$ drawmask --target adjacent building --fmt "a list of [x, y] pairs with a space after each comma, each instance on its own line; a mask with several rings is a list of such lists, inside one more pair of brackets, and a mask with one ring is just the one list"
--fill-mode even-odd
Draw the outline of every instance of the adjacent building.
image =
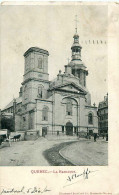
[[71, 61], [65, 65], [65, 71], [63, 74], [60, 69], [59, 72], [54, 80], [49, 81], [48, 66], [48, 61], [49, 51], [36, 47], [32, 47], [27, 50], [24, 54], [25, 63], [23, 79], [22, 86], [20, 89], [19, 96], [15, 101], [11, 101], [5, 108], [2, 112], [11, 112], [14, 114], [15, 110], [15, 131], [21, 131], [19, 130], [30, 132], [30, 131], [38, 133], [41, 137], [44, 133], [47, 134], [55, 134], [58, 132], [63, 135], [74, 135], [78, 133], [82, 133], [87, 134], [87, 131], [91, 130], [92, 131], [98, 132], [98, 127], [97, 108], [95, 105], [91, 105], [91, 96], [87, 88], [86, 83], [86, 78], [88, 75], [88, 71], [86, 67], [81, 58], [81, 53], [82, 47], [79, 42], [79, 36], [76, 31], [73, 37], [73, 44], [71, 47]]
[[99, 103], [98, 108], [98, 122], [99, 134], [108, 134], [108, 93], [104, 98], [104, 100], [103, 101]]

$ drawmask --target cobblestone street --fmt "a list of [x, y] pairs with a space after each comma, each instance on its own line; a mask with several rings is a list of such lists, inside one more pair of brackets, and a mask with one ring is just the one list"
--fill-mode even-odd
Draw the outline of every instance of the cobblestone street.
[[72, 163], [76, 165], [83, 166], [87, 165], [90, 166], [104, 166], [108, 165], [108, 144], [105, 140], [105, 139], [100, 138], [95, 142], [93, 141], [93, 137], [91, 140], [82, 140], [62, 149], [61, 151], [60, 149], [60, 154]]
[[49, 140], [42, 138], [40, 138], [34, 141], [28, 141], [12, 142], [11, 147], [7, 147], [0, 149], [0, 166], [64, 166], [79, 165], [107, 165], [108, 159], [108, 143], [104, 140], [101, 138], [96, 141], [98, 142], [93, 142], [93, 139], [91, 140], [82, 139], [78, 140], [66, 140], [58, 139], [54, 140]]
[[5, 147], [1, 149], [0, 150], [0, 166], [48, 166], [50, 165], [48, 162], [45, 158], [43, 154], [44, 151], [53, 147], [57, 144], [64, 143], [64, 142], [68, 142], [70, 141], [66, 140], [65, 141], [61, 139], [51, 140], [50, 141], [41, 137], [41, 138], [38, 139], [34, 141], [25, 141], [13, 142], [11, 143], [11, 147]]

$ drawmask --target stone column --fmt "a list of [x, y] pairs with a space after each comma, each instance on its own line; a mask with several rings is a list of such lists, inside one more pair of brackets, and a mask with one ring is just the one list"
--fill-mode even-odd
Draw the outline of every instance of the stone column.
[[82, 70], [80, 70], [80, 81], [81, 85], [85, 86], [84, 85], [84, 71]]
[[79, 79], [78, 69], [76, 69], [75, 73], [76, 77], [78, 77]]

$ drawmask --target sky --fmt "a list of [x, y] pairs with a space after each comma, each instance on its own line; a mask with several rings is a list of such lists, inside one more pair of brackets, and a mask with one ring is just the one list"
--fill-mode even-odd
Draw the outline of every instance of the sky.
[[[54, 79], [57, 75], [60, 69], [64, 73], [64, 67], [68, 62], [69, 57], [71, 61], [71, 48], [73, 41], [73, 36], [75, 32], [75, 15], [77, 15], [78, 21], [77, 25], [80, 43], [82, 46], [82, 60], [86, 66], [89, 73], [87, 77], [87, 88], [91, 94], [92, 100], [92, 104], [95, 102], [97, 106], [100, 100], [101, 102], [108, 91], [108, 80], [107, 82], [108, 66], [107, 54], [108, 46], [107, 36], [108, 20], [108, 11], [106, 5], [81, 5], [75, 2], [70, 6], [66, 1], [65, 5], [56, 5], [52, 3], [50, 5], [20, 6], [14, 6], [16, 5], [8, 6], [2, 6], [1, 13], [1, 55], [0, 62], [1, 67], [0, 96], [0, 108], [3, 109], [13, 98], [13, 97], [17, 98], [19, 95], [19, 91], [21, 84], [23, 80], [24, 68], [24, 59], [23, 55], [28, 48], [33, 47], [39, 47], [48, 50], [50, 55], [49, 56], [48, 64], [49, 70], [49, 76], [50, 80]], [[99, 43], [102, 39], [103, 44]]]

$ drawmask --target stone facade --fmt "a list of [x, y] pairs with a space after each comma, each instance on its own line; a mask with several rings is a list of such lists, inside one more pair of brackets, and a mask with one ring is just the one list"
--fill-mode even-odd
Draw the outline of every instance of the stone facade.
[[108, 134], [108, 93], [107, 96], [104, 97], [104, 101], [100, 102], [98, 106], [98, 122], [99, 130], [99, 134]]
[[[91, 105], [91, 96], [86, 86], [86, 77], [88, 74], [86, 67], [81, 59], [81, 50], [82, 48], [79, 43], [79, 37], [77, 33], [73, 36], [74, 42], [71, 48], [72, 52], [72, 59], [65, 67], [65, 71], [63, 74], [60, 70], [57, 76], [53, 81], [49, 81], [48, 68], [48, 58], [49, 54], [46, 50], [35, 47], [30, 48], [26, 51], [24, 55], [25, 61], [24, 78], [22, 83], [22, 87], [20, 88], [19, 97], [21, 101], [17, 101], [19, 99], [16, 99], [16, 110], [15, 122], [17, 131], [37, 132], [40, 136], [44, 136], [44, 134], [54, 134], [73, 135], [78, 134], [82, 132], [86, 134], [89, 130], [93, 131], [98, 132], [97, 108]], [[9, 105], [5, 110], [9, 110]]]

